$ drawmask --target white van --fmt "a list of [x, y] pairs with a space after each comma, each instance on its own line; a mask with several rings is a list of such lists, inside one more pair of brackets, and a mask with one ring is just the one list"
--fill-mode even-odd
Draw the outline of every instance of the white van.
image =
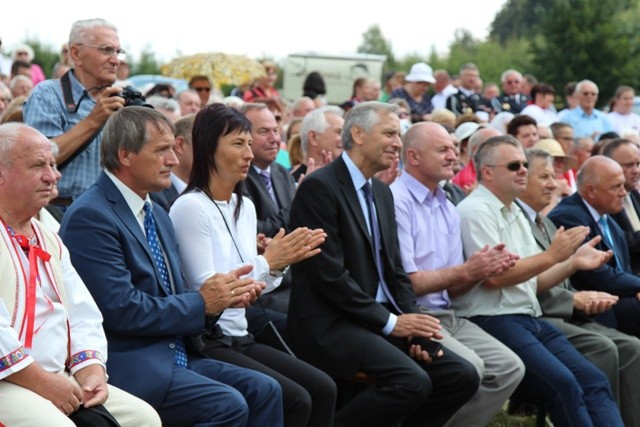
[[341, 55], [310, 53], [296, 53], [288, 56], [284, 65], [284, 72], [282, 96], [290, 101], [302, 96], [304, 80], [309, 73], [316, 71], [320, 73], [324, 79], [327, 91], [326, 98], [330, 104], [339, 104], [351, 98], [353, 83], [359, 77], [371, 77], [382, 80], [383, 66], [387, 57], [383, 55], [365, 54]]

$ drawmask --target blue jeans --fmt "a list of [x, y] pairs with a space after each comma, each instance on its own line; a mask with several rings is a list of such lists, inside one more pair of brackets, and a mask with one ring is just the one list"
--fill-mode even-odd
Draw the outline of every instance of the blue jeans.
[[477, 316], [470, 319], [483, 329], [506, 345], [521, 358], [526, 368], [525, 376], [518, 389], [524, 396], [542, 399], [549, 411], [554, 425], [563, 426], [597, 426], [608, 427], [624, 425], [612, 394], [609, 383], [605, 375], [575, 349], [556, 327], [542, 320], [526, 315], [498, 315], [494, 316]]

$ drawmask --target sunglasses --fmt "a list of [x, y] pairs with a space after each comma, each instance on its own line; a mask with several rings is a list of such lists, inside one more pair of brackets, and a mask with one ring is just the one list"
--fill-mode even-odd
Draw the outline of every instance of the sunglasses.
[[528, 170], [529, 163], [527, 162], [514, 161], [503, 165], [487, 165], [485, 166], [492, 167], [504, 167], [508, 170], [512, 172], [516, 172], [520, 170], [521, 166]]
[[210, 92], [211, 90], [211, 88], [209, 87], [195, 87], [192, 89], [198, 92]]

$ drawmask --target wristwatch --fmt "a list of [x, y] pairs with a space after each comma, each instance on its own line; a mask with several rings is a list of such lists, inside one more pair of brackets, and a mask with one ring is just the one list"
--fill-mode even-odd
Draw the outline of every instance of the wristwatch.
[[284, 269], [280, 270], [273, 269], [269, 271], [269, 273], [270, 277], [275, 278], [279, 278], [285, 275], [288, 271], [290, 267], [291, 266], [286, 266]]

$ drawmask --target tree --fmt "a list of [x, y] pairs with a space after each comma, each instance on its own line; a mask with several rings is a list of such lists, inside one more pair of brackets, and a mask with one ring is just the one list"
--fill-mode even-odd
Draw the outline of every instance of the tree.
[[387, 65], [389, 69], [394, 69], [397, 65], [392, 50], [391, 42], [389, 40], [385, 39], [378, 24], [374, 24], [365, 31], [362, 35], [363, 41], [357, 49], [357, 52], [382, 55], [386, 55], [387, 59]]
[[34, 58], [33, 62], [37, 64], [41, 67], [47, 78], [50, 78], [53, 67], [60, 59], [59, 48], [55, 48], [50, 45], [44, 44], [37, 39], [33, 38], [28, 38], [23, 41], [23, 43], [29, 45], [34, 51]]
[[508, 0], [497, 14], [491, 24], [489, 38], [496, 40], [503, 45], [515, 39], [528, 38], [535, 36], [538, 32], [538, 25], [541, 17], [545, 15], [556, 0]]
[[540, 23], [539, 36], [532, 45], [532, 51], [536, 73], [557, 88], [563, 87], [566, 82], [587, 79], [592, 80], [598, 84], [600, 91], [599, 103], [605, 104], [617, 86], [622, 83], [637, 86], [640, 81], [636, 71], [639, 65], [637, 37], [638, 21], [631, 22], [623, 20], [630, 8], [637, 8], [637, 0], [561, 0], [554, 2]]
[[154, 53], [148, 44], [141, 52], [139, 61], [133, 60], [131, 65], [131, 75], [140, 74], [160, 74], [160, 65], [157, 60]]

